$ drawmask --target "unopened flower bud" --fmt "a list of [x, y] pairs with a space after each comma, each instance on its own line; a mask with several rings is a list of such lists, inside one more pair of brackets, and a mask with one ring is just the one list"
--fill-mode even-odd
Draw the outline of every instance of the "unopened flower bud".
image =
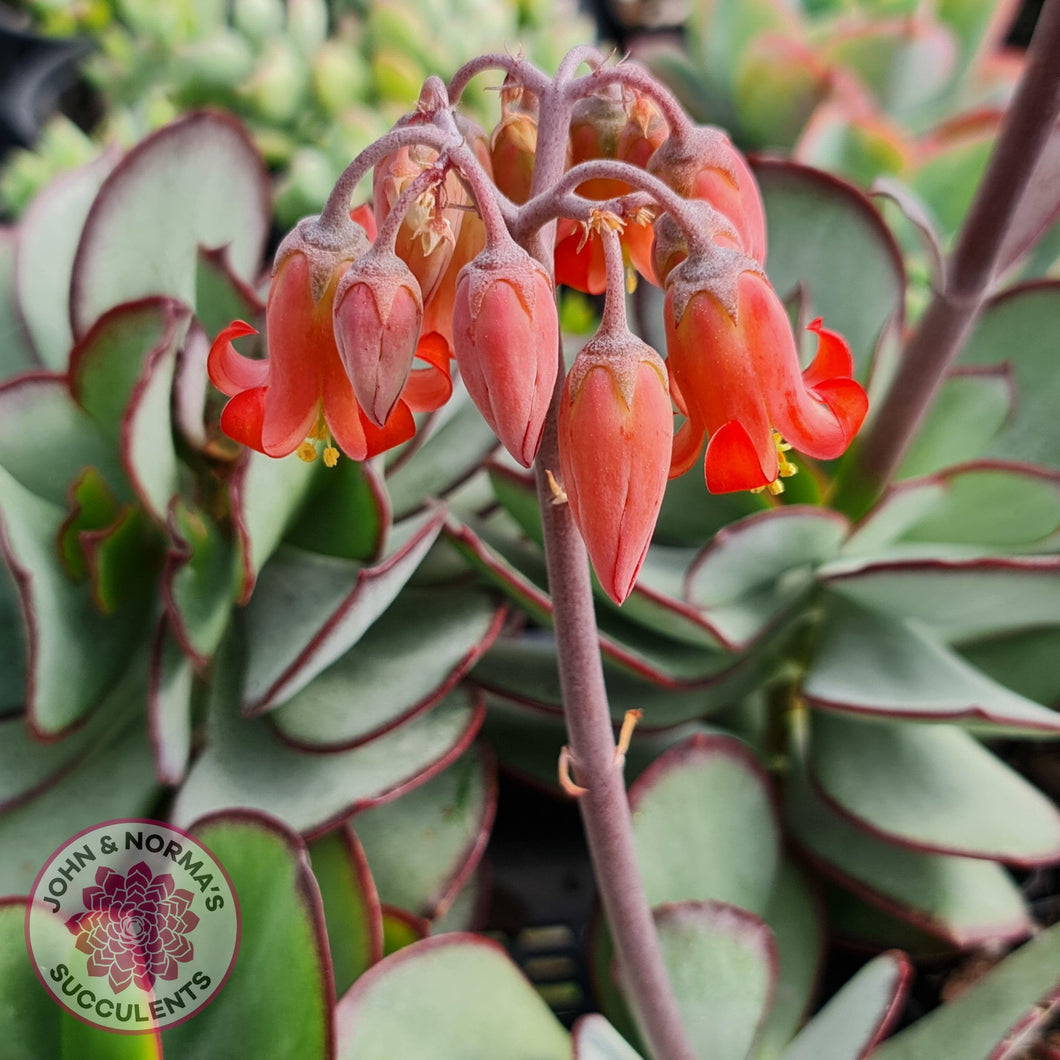
[[358, 402], [368, 418], [380, 428], [387, 422], [405, 387], [414, 360], [423, 314], [422, 300], [417, 282], [407, 265], [390, 252], [373, 250], [353, 264], [340, 281], [335, 295], [334, 325], [339, 354]]
[[581, 350], [565, 382], [558, 418], [559, 448], [563, 485], [575, 521], [601, 586], [616, 603], [621, 603], [630, 593], [645, 557], [660, 510], [668, 476], [673, 433], [673, 412], [668, 390], [665, 364], [655, 351], [627, 331], [619, 334], [601, 332]]
[[521, 465], [529, 467], [536, 456], [558, 369], [558, 318], [551, 281], [541, 265], [513, 242], [488, 247], [460, 271], [457, 283], [453, 314], [453, 349], [469, 395], [507, 450]]
[[494, 129], [491, 145], [491, 159], [495, 182], [500, 190], [513, 202], [519, 205], [524, 204], [529, 198], [537, 145], [538, 122], [535, 116], [521, 112], [516, 112], [504, 118]]

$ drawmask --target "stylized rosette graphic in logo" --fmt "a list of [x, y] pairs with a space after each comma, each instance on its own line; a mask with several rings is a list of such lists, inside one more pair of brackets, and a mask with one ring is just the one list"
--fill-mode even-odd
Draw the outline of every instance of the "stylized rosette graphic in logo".
[[193, 893], [176, 887], [172, 876], [166, 873], [154, 877], [146, 862], [139, 862], [124, 876], [107, 867], [100, 866], [95, 875], [96, 885], [83, 889], [83, 902], [87, 910], [65, 921], [67, 929], [77, 937], [76, 948], [88, 956], [87, 971], [90, 976], [107, 978], [114, 993], [121, 993], [131, 984], [150, 991], [156, 979], [175, 980], [180, 972], [180, 964], [190, 961], [194, 954], [193, 944], [187, 937], [199, 923], [199, 917], [190, 911]]

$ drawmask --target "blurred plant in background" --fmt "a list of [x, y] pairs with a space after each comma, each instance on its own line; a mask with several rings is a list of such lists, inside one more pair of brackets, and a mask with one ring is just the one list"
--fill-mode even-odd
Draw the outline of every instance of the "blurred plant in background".
[[[354, 0], [181, 0], [166, 4], [146, 0], [22, 0], [38, 32], [53, 36], [87, 35], [94, 47], [79, 70], [96, 95], [87, 105], [100, 117], [88, 135], [62, 113], [50, 119], [35, 150], [15, 153], [0, 176], [0, 210], [17, 214], [48, 179], [97, 155], [103, 144], [117, 142], [125, 147], [189, 109], [212, 105], [239, 115], [277, 178], [276, 219], [284, 227], [319, 209], [337, 177], [352, 156], [387, 129], [403, 113], [428, 73], [448, 74], [468, 58], [485, 51], [517, 47], [546, 67], [554, 67], [572, 45], [593, 37], [593, 23], [569, 0], [455, 0], [385, 0], [379, 3]], [[484, 119], [493, 105], [486, 92], [473, 85], [468, 108]]]

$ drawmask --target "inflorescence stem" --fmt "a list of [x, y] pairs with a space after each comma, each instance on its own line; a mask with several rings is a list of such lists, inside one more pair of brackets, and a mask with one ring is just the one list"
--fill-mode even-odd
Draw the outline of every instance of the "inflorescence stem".
[[997, 269], [1006, 236], [1036, 164], [1054, 128], [1060, 107], [1060, 0], [1046, 0], [1028, 55], [1027, 67], [1005, 119], [989, 163], [946, 268], [943, 289], [937, 292], [908, 343], [893, 381], [844, 474], [833, 503], [858, 518], [871, 506], [898, 468], [982, 308]]
[[[545, 423], [541, 447], [534, 465], [552, 604], [558, 663], [571, 763], [577, 784], [587, 789], [578, 799], [603, 911], [612, 935], [626, 998], [646, 1045], [655, 1060], [694, 1060], [695, 1054], [687, 1037], [661, 954], [635, 851], [630, 809], [606, 694], [586, 549], [566, 503], [556, 505], [548, 474], [559, 467], [557, 419], [564, 373], [561, 369]], [[564, 168], [570, 105], [559, 76], [541, 95], [539, 137], [530, 197], [540, 194], [560, 181]], [[539, 232], [523, 243], [552, 272], [552, 261]]]

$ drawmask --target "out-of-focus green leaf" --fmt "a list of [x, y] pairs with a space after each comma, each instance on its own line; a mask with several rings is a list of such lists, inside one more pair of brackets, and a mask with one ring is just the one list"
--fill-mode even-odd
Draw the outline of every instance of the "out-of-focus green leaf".
[[863, 610], [834, 598], [829, 604], [826, 620], [820, 629], [818, 645], [803, 682], [803, 693], [812, 705], [836, 711], [914, 721], [958, 721], [985, 732], [1005, 732], [1025, 735], [1060, 732], [1060, 716], [994, 682], [926, 633], [895, 618]]
[[822, 579], [831, 592], [875, 612], [898, 619], [914, 620], [945, 641], [963, 641], [1016, 629], [1060, 625], [1060, 561], [1051, 557], [1008, 557], [937, 560], [898, 560], [864, 564], [859, 570], [823, 570]]
[[917, 848], [1023, 864], [1050, 863], [1060, 858], [1060, 814], [1045, 796], [989, 752], [970, 735], [954, 726], [866, 721], [821, 711], [814, 713], [808, 761], [809, 774], [821, 792], [841, 810], [872, 831]]
[[1060, 403], [1060, 377], [1055, 370], [1055, 347], [1050, 341], [1052, 326], [1060, 310], [1060, 281], [1044, 281], [1009, 290], [989, 303], [978, 319], [961, 355], [961, 363], [967, 365], [986, 365], [1007, 364], [1014, 375], [1017, 394], [1016, 414], [988, 448], [985, 455], [1040, 464], [1054, 468], [1060, 467], [1055, 438], [1055, 411]]
[[190, 756], [192, 737], [192, 699], [195, 674], [192, 660], [185, 654], [172, 634], [168, 623], [164, 620], [159, 623], [151, 651], [151, 667], [147, 711], [158, 776], [163, 782], [175, 786], [183, 779]]
[[881, 955], [863, 967], [828, 1002], [803, 1029], [782, 1056], [782, 1060], [864, 1060], [898, 1015], [905, 999], [912, 970], [904, 955], [896, 951]]
[[803, 873], [788, 860], [781, 864], [763, 919], [772, 931], [776, 944], [779, 963], [774, 993], [767, 1018], [758, 1035], [752, 1055], [753, 1060], [773, 1060], [781, 1054], [808, 1011], [824, 957], [825, 926], [818, 898], [811, 890]]
[[1049, 1009], [1039, 1004], [1055, 999], [1060, 977], [1060, 926], [1053, 926], [1025, 945], [972, 985], [956, 999], [939, 1007], [883, 1044], [873, 1055], [875, 1060], [989, 1060], [1002, 1054], [997, 1051], [1002, 1044], [1015, 1046], [1018, 1036], [1035, 1034], [1043, 1018], [1048, 1018]]
[[438, 509], [412, 517], [393, 529], [387, 553], [370, 566], [284, 547], [263, 570], [245, 615], [248, 633], [248, 663], [243, 697], [245, 713], [262, 713], [288, 700], [350, 649], [393, 601], [426, 554], [441, 528], [443, 515]]
[[851, 347], [859, 376], [864, 380], [872, 353], [885, 327], [900, 322], [906, 282], [899, 250], [874, 205], [854, 188], [822, 172], [788, 162], [760, 160], [755, 166], [765, 205], [769, 235], [768, 272], [773, 285], [783, 298], [801, 283], [811, 316], [822, 316], [826, 325], [842, 333]]
[[[54, 850], [81, 831], [107, 820], [122, 817], [146, 816], [155, 803], [159, 790], [151, 751], [142, 722], [131, 727], [117, 725], [104, 737], [99, 738], [80, 762], [31, 799], [0, 816], [0, 847], [5, 852], [0, 862], [0, 894], [27, 894], [35, 878]], [[122, 700], [115, 705], [115, 713], [125, 717], [142, 710], [145, 693], [143, 679], [121, 683], [111, 695]]]
[[362, 848], [352, 830], [344, 826], [311, 842], [309, 849], [313, 872], [321, 891], [333, 969], [336, 993], [341, 995], [367, 969], [383, 957], [383, 932], [382, 911], [374, 882]]
[[[165, 1053], [191, 1060], [210, 1060], [220, 1055], [251, 1056], [265, 1060], [326, 1056], [332, 1039], [331, 1020], [334, 999], [320, 893], [301, 839], [274, 820], [252, 812], [236, 811], [199, 821], [193, 828], [194, 836], [212, 852], [229, 876], [239, 905], [241, 924], [240, 948], [229, 978], [212, 1002], [192, 1019], [163, 1031]], [[282, 970], [282, 974], [261, 974], [264, 968]]]
[[249, 280], [260, 261], [270, 221], [269, 185], [264, 165], [239, 124], [218, 112], [199, 112], [185, 116], [139, 143], [108, 176], [89, 212], [74, 263], [71, 287], [71, 317], [76, 337], [83, 336], [104, 311], [147, 295], [167, 295], [193, 306], [199, 249], [227, 248], [228, 258], [236, 274]]
[[[3, 1038], [5, 1060], [41, 1060], [44, 1056], [56, 1060], [161, 1060], [161, 1045], [157, 1033], [122, 1035], [82, 1023], [53, 1001], [42, 988], [26, 951], [26, 902], [24, 898], [0, 897], [0, 981], [5, 985], [0, 994], [0, 1034]], [[55, 930], [62, 931], [62, 927], [56, 923]]]
[[702, 546], [722, 528], [744, 517], [770, 508], [766, 493], [757, 494], [746, 491], [714, 495], [706, 491], [702, 464], [698, 461], [688, 472], [668, 482], [653, 539], [658, 544], [674, 546]]
[[362, 561], [370, 561], [383, 549], [389, 518], [385, 487], [371, 464], [341, 459], [335, 468], [327, 468], [321, 463], [297, 520], [286, 534], [286, 541], [298, 547], [321, 554]]
[[861, 894], [872, 897], [878, 904], [925, 930], [962, 947], [993, 940], [1022, 938], [1032, 927], [1019, 890], [1001, 866], [986, 860], [925, 853], [878, 840], [832, 811], [813, 792], [798, 770], [790, 774], [785, 789], [785, 814], [797, 840], [821, 867], [854, 885]]
[[292, 698], [272, 712], [270, 719], [285, 740], [308, 749], [340, 748], [365, 741], [427, 708], [465, 673], [498, 632], [502, 615], [492, 597], [476, 587], [455, 586], [441, 591], [406, 587], [354, 645]]
[[1054, 704], [1060, 701], [1060, 671], [1055, 663], [1060, 654], [1060, 627], [1035, 630], [1022, 630], [960, 646], [961, 654], [989, 677], [1024, 696], [1041, 703]]
[[95, 467], [118, 500], [124, 501], [132, 498], [113, 438], [105, 434], [72, 399], [65, 377], [57, 375], [36, 375], [19, 379], [0, 387], [0, 464], [26, 489], [60, 507], [66, 507], [70, 499], [68, 491], [88, 467]]
[[337, 1059], [344, 1060], [495, 1060], [517, 1048], [521, 1054], [539, 1060], [569, 1060], [571, 1047], [568, 1035], [500, 947], [482, 937], [452, 933], [412, 944], [390, 957], [361, 977], [340, 1001], [336, 1014]]
[[716, 899], [762, 914], [768, 905], [779, 863], [779, 831], [766, 775], [745, 745], [724, 736], [697, 736], [665, 752], [629, 788], [635, 844], [649, 904]]
[[200, 250], [196, 259], [195, 292], [194, 306], [197, 317], [210, 341], [233, 320], [253, 321], [263, 307], [254, 289], [246, 280], [235, 274], [229, 262], [227, 253], [224, 248], [216, 250]]
[[87, 165], [58, 177], [44, 188], [23, 216], [18, 231], [17, 263], [15, 281], [18, 302], [34, 348], [42, 363], [50, 369], [65, 371], [73, 341], [69, 312], [69, 298], [72, 267], [84, 223], [100, 186], [118, 161], [118, 152], [108, 149]]
[[127, 664], [129, 652], [143, 639], [143, 607], [127, 606], [114, 616], [104, 616], [95, 605], [89, 584], [72, 582], [60, 559], [57, 544], [65, 513], [28, 492], [0, 467], [0, 552], [15, 575], [26, 623], [26, 638], [28, 658], [26, 710], [37, 733], [56, 736], [83, 718], [98, 703]]
[[213, 811], [235, 806], [255, 809], [277, 816], [302, 833], [319, 834], [343, 820], [357, 808], [370, 806], [427, 777], [465, 749], [481, 721], [481, 712], [462, 690], [455, 692], [430, 711], [352, 750], [320, 755], [292, 749], [277, 738], [266, 719], [241, 717], [238, 710], [242, 672], [239, 660], [222, 648], [215, 660], [207, 748], [191, 769], [172, 808], [173, 819], [182, 824]]
[[444, 913], [482, 857], [495, 813], [497, 796], [495, 766], [480, 753], [471, 751], [430, 780], [391, 802], [355, 814], [349, 821], [363, 847], [382, 901], [431, 920]]
[[573, 1060], [642, 1060], [640, 1054], [636, 1052], [604, 1017], [597, 1013], [590, 1013], [579, 1018], [574, 1025], [572, 1032]]
[[986, 166], [996, 128], [989, 128], [960, 140], [944, 144], [911, 175], [911, 182], [914, 189], [929, 207], [944, 236], [953, 236], [967, 212]]
[[26, 329], [17, 297], [15, 279], [16, 228], [0, 227], [0, 380], [5, 380], [16, 373], [40, 367], [40, 363]]
[[660, 949], [689, 1041], [698, 1056], [721, 1060], [742, 1060], [747, 1056], [767, 1013], [777, 969], [776, 949], [770, 931], [760, 919], [744, 909], [716, 901], [700, 902], [684, 901], [654, 910]]
[[988, 369], [980, 371], [957, 371], [946, 379], [902, 463], [898, 477], [907, 478], [930, 474], [951, 466], [973, 460], [982, 455], [1003, 426], [1013, 408], [1015, 397], [1012, 378], [1005, 369]]

